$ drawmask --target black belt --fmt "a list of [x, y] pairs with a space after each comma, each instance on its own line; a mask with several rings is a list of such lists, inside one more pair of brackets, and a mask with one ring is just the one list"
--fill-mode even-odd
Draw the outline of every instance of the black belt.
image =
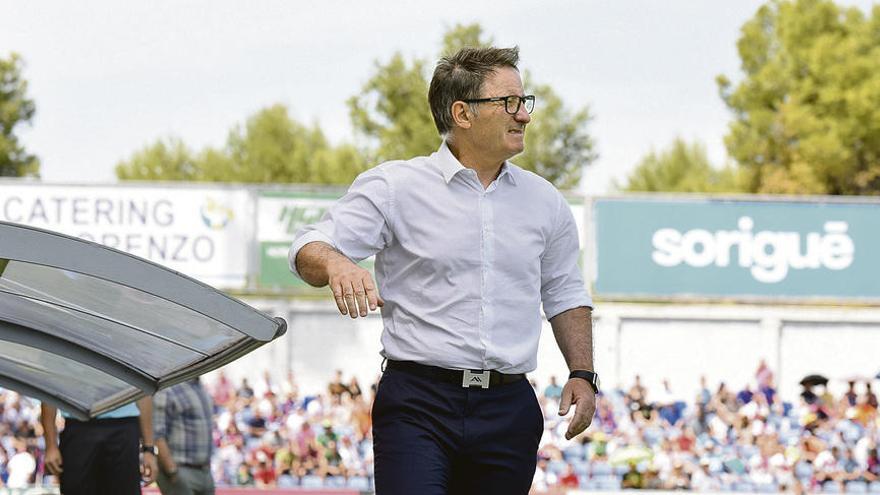
[[491, 370], [455, 370], [442, 368], [409, 361], [399, 361], [387, 360], [387, 368], [405, 372], [425, 378], [458, 385], [465, 387], [477, 387], [486, 388], [518, 382], [526, 378], [526, 374], [506, 374]]

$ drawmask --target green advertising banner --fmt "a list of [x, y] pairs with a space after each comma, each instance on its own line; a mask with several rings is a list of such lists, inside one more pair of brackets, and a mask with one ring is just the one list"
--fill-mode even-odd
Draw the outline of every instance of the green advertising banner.
[[880, 202], [780, 201], [757, 201], [722, 199], [608, 199], [595, 199], [596, 267], [595, 290], [597, 295], [640, 298], [677, 296], [767, 298], [880, 299]]
[[[326, 291], [313, 288], [293, 275], [288, 269], [288, 251], [297, 231], [306, 225], [317, 222], [327, 210], [345, 191], [341, 190], [337, 192], [311, 192], [263, 191], [258, 195], [257, 206], [257, 236], [260, 257], [258, 283], [260, 287], [273, 289], [294, 290], [298, 292], [315, 291], [322, 294]], [[360, 265], [372, 271], [373, 257], [363, 261]]]

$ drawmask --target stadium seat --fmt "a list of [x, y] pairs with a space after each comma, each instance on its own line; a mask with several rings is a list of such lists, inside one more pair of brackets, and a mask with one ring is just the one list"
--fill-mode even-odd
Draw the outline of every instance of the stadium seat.
[[813, 465], [807, 462], [802, 461], [795, 464], [795, 476], [802, 480], [806, 477], [808, 479], [812, 477], [813, 473]]
[[287, 474], [281, 474], [277, 479], [277, 487], [282, 488], [299, 487], [299, 477]]
[[880, 482], [876, 481], [872, 482], [868, 485], [868, 492], [872, 494], [880, 494]]
[[588, 489], [591, 485], [591, 481], [588, 475], [578, 475], [579, 485], [580, 489]]
[[768, 483], [760, 483], [755, 486], [756, 492], [761, 493], [779, 493], [779, 486], [773, 482]]
[[320, 476], [312, 475], [306, 475], [301, 478], [301, 486], [304, 488], [324, 488], [324, 480]]
[[589, 465], [586, 461], [580, 460], [574, 460], [570, 462], [576, 475], [589, 475]]
[[849, 493], [863, 494], [868, 493], [868, 483], [864, 481], [851, 481], [846, 483], [846, 492]]
[[558, 460], [555, 460], [548, 462], [547, 471], [554, 474], [559, 474], [563, 473], [568, 464], [564, 461]]
[[371, 488], [369, 479], [365, 477], [361, 476], [352, 476], [347, 481], [347, 487], [355, 490], [362, 491], [369, 491]]
[[738, 492], [756, 492], [755, 487], [753, 483], [746, 481], [741, 481], [733, 484], [733, 491]]
[[605, 462], [595, 462], [591, 464], [591, 473], [592, 477], [602, 476], [609, 475], [613, 474], [613, 469], [611, 465]]
[[334, 488], [341, 488], [346, 486], [346, 481], [344, 477], [340, 476], [328, 476], [324, 481], [324, 486]]
[[821, 493], [831, 493], [835, 494], [837, 493], [841, 493], [840, 487], [838, 483], [834, 482], [827, 482], [822, 484]]
[[585, 458], [585, 450], [582, 444], [573, 444], [565, 449], [563, 452], [563, 457], [566, 461], [581, 460]]

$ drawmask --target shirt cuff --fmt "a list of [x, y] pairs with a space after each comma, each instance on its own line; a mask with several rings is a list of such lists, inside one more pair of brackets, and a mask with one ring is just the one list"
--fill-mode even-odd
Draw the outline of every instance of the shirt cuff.
[[544, 309], [545, 315], [548, 321], [559, 314], [574, 308], [583, 307], [587, 307], [593, 310], [593, 302], [591, 297], [587, 294], [584, 294], [579, 297], [575, 297], [567, 300], [550, 305], [545, 304]]
[[330, 237], [316, 230], [312, 230], [295, 239], [290, 248], [288, 258], [290, 271], [298, 278], [302, 280], [303, 279], [296, 269], [296, 265], [295, 261], [298, 253], [306, 244], [313, 242], [323, 242], [337, 249], [335, 244]]

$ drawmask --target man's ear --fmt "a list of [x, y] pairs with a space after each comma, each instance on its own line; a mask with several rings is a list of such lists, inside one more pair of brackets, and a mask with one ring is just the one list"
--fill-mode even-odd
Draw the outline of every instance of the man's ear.
[[468, 129], [471, 127], [474, 115], [470, 106], [466, 103], [462, 101], [457, 101], [452, 104], [451, 113], [454, 124], [459, 127], [464, 129]]

